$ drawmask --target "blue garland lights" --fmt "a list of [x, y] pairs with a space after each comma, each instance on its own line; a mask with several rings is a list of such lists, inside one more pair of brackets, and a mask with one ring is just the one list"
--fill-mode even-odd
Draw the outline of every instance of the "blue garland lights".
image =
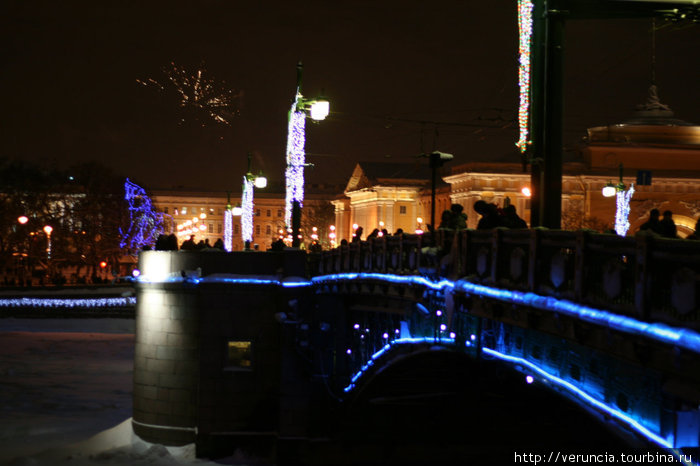
[[127, 178], [124, 185], [125, 191], [125, 199], [128, 205], [129, 219], [129, 225], [126, 231], [119, 227], [119, 232], [122, 238], [120, 242], [120, 248], [126, 248], [134, 253], [140, 250], [145, 246], [150, 246], [154, 245], [158, 236], [163, 233], [163, 214], [159, 214], [153, 206], [150, 198], [146, 193], [144, 189], [132, 182]]
[[114, 298], [8, 298], [0, 299], [0, 308], [95, 308], [118, 307], [132, 307], [136, 305], [136, 297], [116, 297]]

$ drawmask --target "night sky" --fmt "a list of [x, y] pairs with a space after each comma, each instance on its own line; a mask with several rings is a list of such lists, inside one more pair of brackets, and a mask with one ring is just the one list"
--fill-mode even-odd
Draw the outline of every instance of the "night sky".
[[[222, 191], [238, 189], [247, 164], [246, 153], [253, 152], [253, 171], [263, 170], [271, 180], [283, 180], [288, 112], [295, 90], [297, 61], [304, 61], [304, 95], [311, 98], [323, 92], [331, 102], [331, 117], [320, 124], [307, 124], [307, 161], [316, 165], [306, 173], [310, 182], [345, 183], [358, 160], [411, 162], [422, 152], [436, 149], [456, 155], [454, 165], [472, 160], [520, 161], [514, 145], [517, 138], [517, 27], [516, 0], [464, 1], [282, 1], [248, 2], [228, 1], [170, 2], [144, 1], [39, 2], [32, 0], [6, 0], [0, 4], [1, 69], [0, 156], [35, 161], [64, 168], [76, 162], [98, 160], [150, 189], [183, 186]], [[651, 73], [651, 20], [572, 21], [567, 24], [564, 142], [569, 150], [584, 136], [586, 127], [623, 122], [631, 116], [635, 106], [645, 101]], [[660, 97], [680, 118], [700, 125], [700, 25], [670, 23], [656, 32], [656, 77]], [[193, 72], [203, 65], [206, 76], [244, 93], [239, 114], [229, 126], [192, 118], [178, 107], [178, 100], [136, 82], [150, 78], [165, 82], [163, 71], [172, 62]]]

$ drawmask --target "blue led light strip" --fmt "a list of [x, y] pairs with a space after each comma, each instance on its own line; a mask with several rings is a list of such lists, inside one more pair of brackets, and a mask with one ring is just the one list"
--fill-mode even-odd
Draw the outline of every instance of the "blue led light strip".
[[482, 352], [488, 355], [513, 364], [526, 366], [541, 377], [574, 395], [578, 397], [587, 403], [619, 420], [638, 432], [651, 441], [664, 448], [672, 448], [673, 444], [673, 439], [664, 439], [648, 429], [632, 418], [624, 413], [594, 398], [576, 386], [554, 375], [547, 372], [540, 367], [525, 359], [504, 354], [489, 348], [483, 347]]
[[93, 308], [116, 307], [128, 307], [136, 305], [136, 297], [117, 297], [115, 298], [64, 298], [60, 299], [52, 298], [18, 298], [0, 299], [0, 307], [11, 308], [23, 307], [46, 308]]
[[493, 288], [464, 281], [460, 281], [455, 284], [455, 290], [484, 297], [492, 298], [511, 303], [559, 313], [575, 317], [582, 320], [623, 332], [647, 337], [663, 343], [674, 345], [700, 354], [700, 334], [688, 329], [670, 327], [664, 324], [643, 322], [632, 318], [593, 308], [569, 301], [530, 293]]
[[343, 273], [341, 274], [333, 274], [315, 277], [311, 279], [312, 283], [317, 284], [336, 281], [342, 281], [362, 279], [386, 281], [399, 284], [412, 284], [425, 286], [435, 290], [440, 290], [446, 287], [454, 287], [454, 281], [444, 280], [436, 282], [430, 280], [424, 277], [409, 275], [397, 275], [377, 273]]
[[444, 344], [453, 345], [455, 341], [454, 339], [445, 337], [441, 338], [417, 337], [413, 338], [401, 338], [394, 340], [383, 346], [380, 350], [373, 354], [354, 376], [351, 377], [351, 383], [343, 390], [347, 393], [356, 387], [356, 383], [370, 367], [374, 365], [374, 361], [380, 357], [394, 345], [407, 344], [415, 344], [428, 343], [438, 345]]
[[[247, 284], [276, 284], [286, 287], [299, 287], [343, 281], [362, 280], [377, 280], [400, 284], [411, 284], [425, 286], [435, 290], [451, 288], [457, 291], [544, 310], [572, 316], [582, 320], [623, 332], [642, 336], [673, 345], [695, 352], [700, 354], [700, 334], [690, 329], [676, 328], [660, 323], [649, 323], [593, 308], [569, 301], [530, 293], [494, 288], [465, 281], [454, 282], [447, 280], [435, 282], [424, 277], [408, 275], [404, 276], [378, 273], [342, 273], [313, 277], [311, 281], [283, 282], [276, 280], [261, 280], [253, 278], [206, 278], [206, 282], [220, 282]], [[174, 282], [186, 280], [179, 277], [172, 277], [168, 281]], [[138, 279], [143, 282], [149, 282], [148, 278], [143, 276]]]
[[[486, 355], [499, 359], [514, 365], [524, 366], [536, 373], [540, 378], [546, 380], [576, 397], [581, 401], [613, 417], [655, 444], [672, 451], [678, 456], [679, 452], [673, 448], [673, 438], [665, 439], [651, 431], [636, 420], [619, 410], [593, 397], [574, 385], [544, 370], [539, 366], [523, 358], [508, 355], [483, 346], [482, 352]], [[426, 343], [438, 345], [454, 345], [455, 340], [451, 338], [404, 338], [395, 340], [388, 344], [372, 355], [356, 374], [351, 377], [350, 384], [343, 389], [345, 393], [351, 392], [357, 385], [358, 380], [373, 366], [374, 362], [395, 345], [404, 344], [417, 344]]]

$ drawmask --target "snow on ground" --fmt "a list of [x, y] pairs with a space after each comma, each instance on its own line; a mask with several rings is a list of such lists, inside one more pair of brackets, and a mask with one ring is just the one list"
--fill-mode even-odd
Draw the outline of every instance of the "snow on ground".
[[[148, 444], [134, 435], [131, 427], [134, 336], [134, 319], [9, 319], [0, 319], [0, 464], [19, 465], [161, 465], [184, 464], [210, 465], [219, 464], [195, 459], [193, 445], [177, 448]], [[221, 462], [228, 464], [245, 464], [245, 458], [229, 458]]]

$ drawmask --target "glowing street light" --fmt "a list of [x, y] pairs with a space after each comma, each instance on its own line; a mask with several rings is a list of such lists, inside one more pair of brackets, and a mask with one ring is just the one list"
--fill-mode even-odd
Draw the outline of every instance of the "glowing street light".
[[305, 141], [305, 126], [307, 110], [313, 120], [318, 121], [325, 119], [329, 113], [329, 102], [326, 98], [310, 99], [305, 99], [301, 93], [303, 65], [300, 61], [297, 65], [297, 85], [295, 98], [288, 116], [288, 133], [286, 154], [287, 158], [287, 166], [285, 171], [286, 185], [285, 216], [285, 224], [293, 228], [292, 241], [292, 247], [298, 247], [300, 243], [299, 238], [299, 233], [301, 221], [301, 211], [304, 195], [304, 167], [306, 166], [304, 149]]
[[23, 215], [23, 216], [18, 217], [17, 222], [23, 225], [27, 223], [28, 221], [28, 217], [27, 217]]
[[47, 260], [51, 260], [51, 234], [53, 230], [53, 228], [49, 225], [45, 225], [47, 226], [44, 226], [43, 230], [47, 236]]

